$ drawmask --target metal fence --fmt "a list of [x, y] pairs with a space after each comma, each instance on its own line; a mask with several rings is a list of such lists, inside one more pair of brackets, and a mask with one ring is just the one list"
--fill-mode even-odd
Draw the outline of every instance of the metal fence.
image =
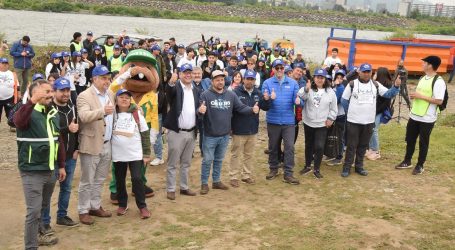
[[410, 9], [410, 13], [416, 10], [418, 10], [420, 14], [425, 15], [432, 16], [451, 17], [455, 17], [455, 6], [446, 6], [442, 4], [432, 4], [434, 5], [426, 4], [412, 4]]

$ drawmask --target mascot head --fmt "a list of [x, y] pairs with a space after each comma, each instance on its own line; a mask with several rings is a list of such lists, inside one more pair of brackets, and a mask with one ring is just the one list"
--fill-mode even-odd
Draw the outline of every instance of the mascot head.
[[159, 77], [157, 71], [157, 63], [155, 57], [149, 52], [145, 50], [141, 49], [137, 49], [129, 52], [123, 63], [123, 65], [119, 72], [119, 76], [128, 70], [128, 69], [132, 68], [132, 77], [127, 80], [123, 83], [123, 87], [129, 91], [135, 96], [139, 95], [144, 94], [153, 90], [156, 90], [159, 84]]

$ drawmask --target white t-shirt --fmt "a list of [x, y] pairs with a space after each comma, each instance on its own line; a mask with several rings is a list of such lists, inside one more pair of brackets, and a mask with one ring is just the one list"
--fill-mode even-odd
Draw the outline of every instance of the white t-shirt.
[[341, 59], [339, 57], [333, 58], [331, 57], [333, 56], [331, 56], [327, 57], [324, 61], [324, 64], [322, 65], [329, 67], [332, 65], [337, 64], [335, 63], [340, 63], [341, 65]]
[[0, 72], [0, 100], [6, 100], [14, 96], [14, 73], [9, 70], [8, 70], [4, 72]]
[[192, 65], [192, 67], [196, 67], [196, 64], [194, 59], [189, 60], [187, 57], [185, 57], [181, 59], [180, 60], [177, 66], [177, 67], [181, 67], [180, 66], [187, 63]]
[[378, 82], [378, 89], [376, 87], [374, 83], [371, 80], [367, 83], [360, 83], [359, 80], [355, 80], [353, 88], [351, 94], [351, 86], [348, 84], [345, 89], [342, 96], [343, 99], [350, 100], [349, 104], [349, 108], [347, 112], [347, 121], [352, 123], [361, 124], [367, 124], [374, 123], [376, 115], [377, 90], [381, 96], [389, 90]]
[[[53, 64], [52, 63], [48, 63], [46, 67], [45, 72], [46, 79], [48, 78], [50, 74], [53, 67]], [[60, 76], [60, 72], [58, 72], [59, 74]]]
[[[206, 60], [207, 60], [207, 56], [205, 55], [199, 55], [195, 57], [195, 61], [198, 67], [201, 67], [202, 63]], [[197, 58], [197, 62], [196, 60]]]
[[86, 80], [85, 73], [85, 69], [87, 69], [89, 68], [89, 64], [86, 62], [81, 61], [81, 62], [76, 63], [76, 64], [72, 69], [68, 69], [67, 76], [69, 72], [69, 75], [70, 83], [74, 85], [75, 85], [74, 82], [75, 82], [77, 77], [79, 76], [78, 81], [79, 82], [78, 85], [81, 86], [85, 86], [87, 81]]
[[[66, 70], [65, 72], [65, 76], [62, 76], [70, 82], [70, 89], [71, 91], [75, 91], [76, 89], [73, 81], [72, 78], [71, 74], [74, 72], [72, 70], [68, 65], [65, 70]], [[62, 71], [64, 67], [62, 65]]]
[[117, 118], [114, 122], [113, 132], [111, 141], [112, 147], [112, 162], [126, 162], [142, 160], [143, 158], [142, 145], [140, 133], [148, 130], [147, 124], [143, 115], [139, 112], [140, 131], [132, 113], [121, 112], [117, 114]]
[[[427, 123], [432, 123], [436, 122], [438, 113], [437, 110], [437, 105], [435, 104], [430, 104], [428, 108], [427, 113], [423, 116], [418, 116], [411, 113], [410, 114], [410, 118], [416, 121]], [[445, 82], [442, 77], [439, 77], [436, 81], [433, 89], [433, 93], [432, 98], [435, 99], [443, 100], [444, 98], [445, 93], [446, 89], [446, 85]], [[425, 76], [424, 76], [426, 80], [428, 80], [433, 77]]]

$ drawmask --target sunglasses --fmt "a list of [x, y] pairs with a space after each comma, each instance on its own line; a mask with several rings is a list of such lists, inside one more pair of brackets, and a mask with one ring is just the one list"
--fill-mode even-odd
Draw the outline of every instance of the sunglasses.
[[284, 70], [284, 67], [280, 66], [282, 67], [279, 66], [274, 68], [276, 69], [274, 70]]

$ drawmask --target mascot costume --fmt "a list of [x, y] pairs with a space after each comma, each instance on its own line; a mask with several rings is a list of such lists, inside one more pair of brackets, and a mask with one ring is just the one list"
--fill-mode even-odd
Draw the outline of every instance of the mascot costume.
[[[158, 104], [158, 98], [156, 92], [156, 90], [159, 84], [159, 77], [157, 71], [157, 63], [155, 57], [148, 51], [141, 49], [137, 49], [129, 52], [125, 59], [117, 77], [111, 84], [110, 89], [114, 93], [123, 88], [132, 93], [132, 102], [137, 106], [144, 116], [150, 130], [150, 135], [151, 145], [154, 145], [159, 131]], [[115, 203], [117, 201], [116, 194], [117, 193], [114, 167], [112, 164], [112, 179], [110, 184], [111, 198], [111, 202]], [[142, 177], [145, 187], [145, 193], [146, 197], [150, 197], [154, 196], [153, 189], [146, 185], [147, 181], [145, 175], [146, 167], [144, 163], [142, 171]]]

